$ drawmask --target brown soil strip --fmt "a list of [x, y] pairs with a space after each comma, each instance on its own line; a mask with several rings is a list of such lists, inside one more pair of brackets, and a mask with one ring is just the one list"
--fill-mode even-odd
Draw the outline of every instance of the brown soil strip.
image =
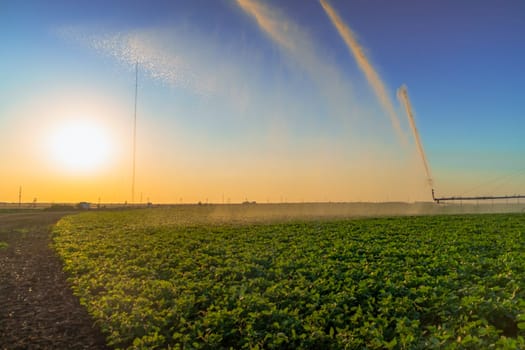
[[8, 244], [7, 248], [0, 248], [0, 349], [107, 349], [104, 339], [85, 309], [79, 303], [78, 298], [73, 295], [62, 269], [62, 263], [50, 246], [51, 242], [51, 226], [66, 213], [36, 212], [34, 213], [0, 213], [0, 241]]

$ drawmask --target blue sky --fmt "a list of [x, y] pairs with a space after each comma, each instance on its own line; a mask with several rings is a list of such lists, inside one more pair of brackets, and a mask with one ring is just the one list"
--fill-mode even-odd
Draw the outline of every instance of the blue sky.
[[[0, 6], [0, 30], [3, 44], [0, 68], [0, 137], [5, 145], [0, 152], [0, 169], [5, 177], [0, 188], [0, 201], [13, 201], [21, 184], [28, 196], [44, 201], [87, 200], [129, 201], [131, 120], [133, 114], [134, 60], [137, 54], [141, 56], [138, 109], [137, 191], [158, 202], [206, 200], [219, 201], [225, 196], [233, 201], [252, 199], [260, 201], [300, 200], [428, 200], [429, 194], [404, 113], [395, 97], [397, 88], [406, 83], [438, 192], [456, 195], [487, 181], [514, 174], [505, 186], [482, 188], [483, 194], [524, 192], [525, 66], [525, 3], [521, 1], [334, 1], [330, 2], [354, 33], [387, 88], [411, 144], [403, 146], [347, 47], [317, 1], [254, 1], [275, 27], [274, 37], [266, 31], [255, 18], [234, 1], [5, 1]], [[54, 128], [76, 118], [89, 118], [115, 142], [104, 166], [91, 169], [90, 175], [66, 171], [45, 149]]]

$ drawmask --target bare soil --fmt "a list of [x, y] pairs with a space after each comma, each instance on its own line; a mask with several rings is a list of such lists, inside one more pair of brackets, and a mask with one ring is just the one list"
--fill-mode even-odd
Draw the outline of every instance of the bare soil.
[[73, 295], [62, 268], [62, 263], [51, 247], [51, 226], [67, 213], [35, 211], [34, 213], [0, 213], [0, 242], [5, 242], [9, 245], [3, 248], [0, 244], [0, 349], [107, 349], [104, 338], [85, 309], [80, 304], [78, 298]]

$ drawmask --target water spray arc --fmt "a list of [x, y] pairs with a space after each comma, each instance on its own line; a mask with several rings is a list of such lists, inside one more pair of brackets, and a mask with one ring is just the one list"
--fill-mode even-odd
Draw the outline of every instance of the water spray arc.
[[353, 56], [379, 101], [383, 109], [389, 117], [393, 127], [403, 144], [407, 145], [407, 138], [401, 127], [400, 121], [396, 112], [394, 106], [380, 77], [366, 56], [364, 50], [355, 37], [349, 26], [345, 24], [333, 7], [329, 4], [327, 0], [320, 0], [321, 5], [332, 23], [335, 27]]
[[418, 129], [417, 129], [413, 113], [408, 95], [407, 88], [404, 84], [397, 91], [397, 96], [400, 102], [404, 107], [415, 141], [417, 149], [422, 161], [429, 186], [432, 188], [433, 186], [433, 181], [430, 169], [426, 155], [421, 140]]
[[417, 129], [406, 86], [402, 85], [397, 92], [398, 99], [405, 109], [409, 123], [413, 133], [417, 148], [419, 154], [423, 163], [429, 186], [431, 189], [432, 199], [437, 203], [456, 201], [465, 201], [496, 200], [521, 199], [525, 198], [525, 195], [506, 195], [484, 196], [453, 196], [437, 197], [435, 193], [433, 181], [429, 165], [421, 140], [418, 129]]

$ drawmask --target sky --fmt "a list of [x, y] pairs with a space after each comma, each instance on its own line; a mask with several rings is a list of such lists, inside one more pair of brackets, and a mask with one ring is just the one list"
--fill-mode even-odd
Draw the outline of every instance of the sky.
[[[220, 202], [401, 201], [431, 201], [429, 182], [403, 105], [396, 97], [397, 89], [405, 84], [437, 195], [493, 195], [525, 193], [525, 5], [524, 1], [380, 0], [323, 1], [340, 17], [340, 28], [318, 0], [266, 1], [256, 0], [92, 1], [6, 1], [0, 1], [0, 202], [17, 202], [20, 188], [23, 202], [136, 202], [171, 203]], [[135, 102], [135, 67], [138, 71], [136, 110], [136, 153], [133, 157]], [[135, 182], [133, 187], [133, 158], [135, 163]], [[346, 28], [351, 38], [341, 35]]]

